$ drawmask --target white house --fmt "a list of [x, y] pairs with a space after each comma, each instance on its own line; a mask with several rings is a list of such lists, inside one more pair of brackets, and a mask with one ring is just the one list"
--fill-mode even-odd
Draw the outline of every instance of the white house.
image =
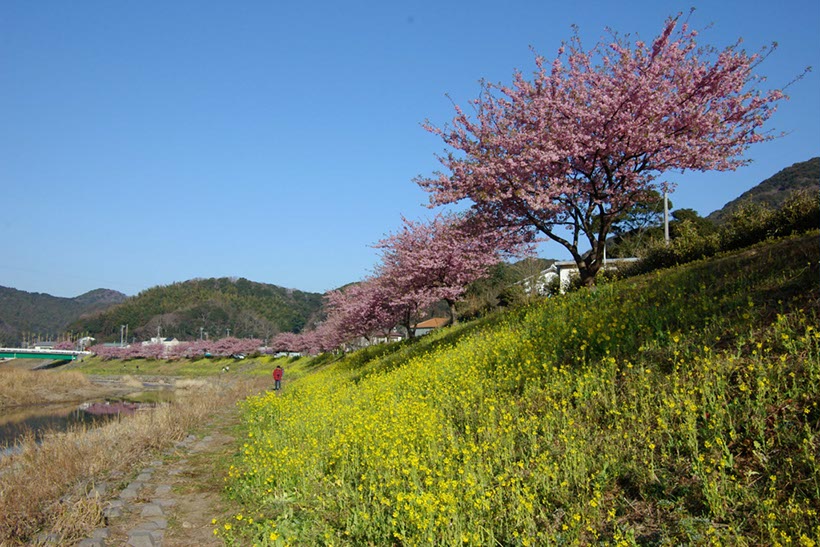
[[399, 332], [394, 329], [392, 331], [386, 334], [374, 334], [368, 337], [362, 336], [350, 341], [344, 345], [347, 352], [361, 348], [376, 345], [397, 342], [401, 341], [403, 338]]
[[[526, 291], [530, 293], [534, 292], [540, 295], [545, 295], [549, 294], [550, 287], [557, 280], [560, 294], [564, 294], [569, 288], [573, 278], [579, 277], [579, 270], [575, 261], [562, 261], [554, 263], [548, 268], [536, 275], [525, 279], [520, 282]], [[614, 258], [605, 260], [602, 271], [612, 271], [627, 264], [636, 262], [639, 258]]]
[[181, 343], [175, 338], [169, 338], [153, 337], [148, 341], [143, 341], [141, 344], [145, 346], [155, 344], [161, 344], [166, 347], [176, 346]]

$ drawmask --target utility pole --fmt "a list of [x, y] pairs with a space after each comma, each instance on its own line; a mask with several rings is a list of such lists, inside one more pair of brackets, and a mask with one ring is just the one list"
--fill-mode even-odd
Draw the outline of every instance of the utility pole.
[[200, 341], [204, 340], [203, 339], [203, 337], [204, 327], [200, 327]]
[[124, 336], [125, 329], [125, 325], [121, 325], [121, 330], [120, 335], [121, 333], [120, 347], [124, 347], [125, 335]]
[[663, 194], [664, 216], [664, 238], [665, 244], [669, 244], [670, 240], [669, 233], [669, 218], [668, 204], [667, 193], [665, 190]]

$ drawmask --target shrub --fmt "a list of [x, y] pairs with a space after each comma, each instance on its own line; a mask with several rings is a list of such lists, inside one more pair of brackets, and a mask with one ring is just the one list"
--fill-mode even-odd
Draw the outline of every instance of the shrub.
[[720, 250], [720, 240], [717, 234], [702, 235], [690, 220], [684, 220], [678, 226], [678, 237], [674, 239], [668, 244], [661, 240], [653, 242], [648, 248], [645, 255], [639, 262], [624, 269], [624, 275], [635, 275], [663, 268], [686, 263], [714, 255]]
[[786, 200], [775, 216], [773, 225], [770, 230], [771, 236], [782, 236], [805, 232], [817, 228], [820, 223], [820, 197], [817, 191], [810, 191], [806, 189], [794, 193]]
[[792, 194], [777, 211], [764, 205], [752, 203], [743, 204], [716, 233], [705, 233], [688, 219], [677, 224], [677, 236], [668, 244], [662, 241], [657, 241], [650, 245], [646, 253], [638, 263], [625, 269], [625, 275], [636, 275], [713, 256], [720, 252], [734, 250], [750, 246], [770, 238], [783, 237], [820, 228], [820, 197], [816, 192], [800, 191]]
[[725, 249], [737, 249], [749, 246], [755, 243], [766, 239], [769, 227], [773, 224], [774, 213], [769, 207], [759, 204], [747, 203], [741, 205], [730, 217], [727, 222], [720, 230], [721, 247]]

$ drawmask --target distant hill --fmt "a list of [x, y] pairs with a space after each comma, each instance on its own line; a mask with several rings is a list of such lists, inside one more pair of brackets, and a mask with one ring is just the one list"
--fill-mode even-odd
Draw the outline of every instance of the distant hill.
[[103, 310], [125, 301], [127, 296], [119, 292], [106, 289], [97, 289], [73, 298], [56, 297], [48, 294], [27, 292], [0, 286], [0, 344], [7, 346], [18, 345], [24, 337], [40, 336], [45, 339], [53, 338], [67, 330], [68, 325], [83, 315]]
[[164, 337], [175, 337], [181, 340], [194, 340], [206, 335], [212, 339], [226, 336], [266, 338], [280, 332], [297, 332], [317, 316], [322, 305], [322, 295], [284, 288], [273, 285], [253, 282], [243, 278], [198, 279], [151, 288], [140, 293], [117, 306], [101, 312], [84, 316], [68, 326], [75, 332], [88, 332], [100, 341], [119, 341], [123, 324], [128, 326], [129, 339], [145, 340], [160, 333]]
[[792, 192], [803, 189], [809, 189], [816, 192], [820, 191], [820, 157], [816, 157], [806, 161], [797, 163], [780, 171], [771, 177], [765, 180], [728, 203], [722, 208], [710, 214], [707, 218], [717, 224], [723, 223], [742, 203], [752, 203], [763, 204], [775, 209], [779, 208], [785, 200]]

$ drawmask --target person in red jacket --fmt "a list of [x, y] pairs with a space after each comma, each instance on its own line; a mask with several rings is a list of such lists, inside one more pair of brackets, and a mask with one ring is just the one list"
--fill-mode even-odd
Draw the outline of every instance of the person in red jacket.
[[281, 381], [283, 377], [284, 370], [281, 366], [277, 366], [273, 372], [274, 386], [274, 390], [281, 390]]

